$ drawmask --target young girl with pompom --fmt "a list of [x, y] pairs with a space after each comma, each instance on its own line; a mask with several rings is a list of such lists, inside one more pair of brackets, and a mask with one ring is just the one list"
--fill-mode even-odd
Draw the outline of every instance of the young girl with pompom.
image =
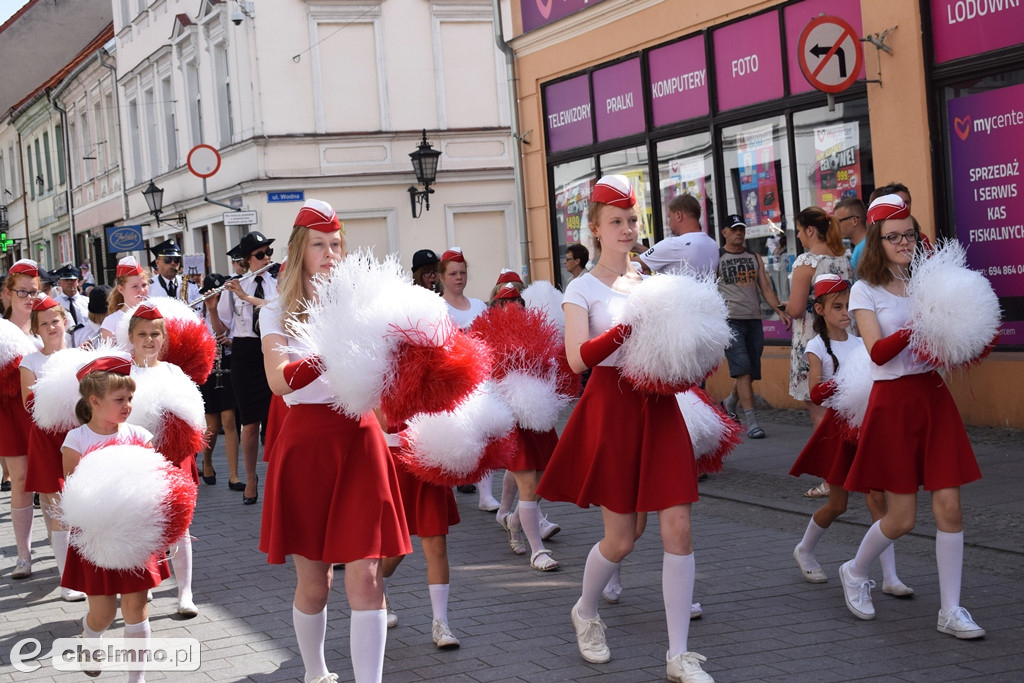
[[695, 571], [691, 537], [690, 506], [697, 498], [697, 471], [687, 428], [674, 395], [642, 394], [618, 372], [618, 350], [631, 331], [620, 323], [628, 295], [642, 280], [630, 262], [630, 251], [637, 238], [639, 219], [634, 191], [627, 177], [616, 175], [603, 177], [593, 188], [588, 218], [590, 231], [600, 242], [602, 252], [594, 269], [569, 283], [564, 298], [566, 352], [570, 366], [577, 372], [593, 369], [583, 394], [567, 424], [537, 490], [544, 499], [572, 502], [582, 507], [601, 505], [604, 522], [604, 538], [591, 549], [585, 565], [581, 597], [570, 612], [581, 656], [589, 662], [604, 663], [611, 659], [597, 605], [603, 590], [619, 563], [633, 550], [638, 516], [652, 510], [658, 512], [664, 550], [662, 582], [669, 637], [666, 665], [669, 680], [708, 683], [714, 680], [700, 668], [704, 657], [688, 650], [688, 635]]
[[4, 390], [0, 406], [0, 454], [6, 465], [5, 470], [10, 476], [10, 514], [17, 551], [17, 559], [11, 574], [12, 579], [24, 579], [31, 576], [31, 539], [34, 513], [32, 489], [26, 489], [28, 441], [31, 424], [31, 418], [23, 403], [20, 388], [20, 372], [19, 365], [21, 358], [43, 346], [31, 330], [30, 320], [35, 299], [40, 291], [40, 282], [37, 262], [23, 258], [12, 265], [4, 282], [4, 290], [8, 297], [10, 306], [5, 312], [1, 332], [5, 362], [2, 369]]
[[322, 376], [325, 367], [306, 345], [292, 334], [293, 326], [309, 317], [307, 305], [318, 301], [313, 278], [327, 278], [345, 253], [340, 221], [328, 203], [310, 199], [298, 213], [288, 243], [288, 267], [278, 286], [278, 298], [263, 309], [260, 319], [265, 368], [271, 391], [284, 397], [289, 407], [276, 440], [267, 473], [259, 549], [267, 554], [269, 563], [282, 565], [289, 554], [295, 564], [297, 585], [291, 614], [307, 683], [326, 683], [338, 678], [327, 670], [324, 652], [328, 602], [336, 563], [345, 563], [345, 587], [350, 609], [350, 655], [356, 681], [378, 681], [382, 679], [387, 623], [380, 559], [412, 552], [396, 475], [380, 425], [371, 411], [354, 419], [331, 408], [336, 396]]
[[[144, 302], [134, 309], [128, 327], [128, 338], [132, 356], [131, 375], [138, 385], [139, 394], [144, 385], [159, 384], [164, 392], [176, 392], [182, 400], [195, 404], [202, 400], [199, 390], [176, 365], [160, 360], [167, 344], [166, 323], [157, 306]], [[194, 484], [198, 487], [199, 475], [195, 455], [202, 446], [203, 438], [201, 430], [191, 429], [170, 411], [161, 411], [159, 418], [161, 423], [154, 433], [164, 435], [164, 439], [156, 438], [156, 447], [165, 457], [188, 475]], [[169, 547], [171, 564], [178, 592], [177, 614], [190, 619], [198, 615], [192, 591], [193, 555], [191, 535], [187, 529], [185, 534]], [[177, 438], [182, 431], [184, 438]]]
[[[824, 583], [828, 580], [815, 555], [815, 547], [827, 528], [847, 509], [848, 491], [843, 487], [856, 451], [856, 441], [847, 437], [849, 432], [836, 410], [829, 408], [790, 470], [790, 475], [810, 474], [824, 479], [829, 485], [829, 499], [814, 513], [799, 544], [795, 547], [793, 555], [804, 579], [812, 583]], [[811, 401], [821, 406], [837, 390], [833, 376], [862, 341], [851, 333], [848, 309], [850, 294], [848, 283], [836, 273], [817, 276], [813, 284], [814, 306], [813, 330], [818, 334], [807, 343], [805, 354], [809, 369], [808, 377]], [[883, 592], [899, 597], [913, 596], [913, 590], [902, 583], [896, 573], [894, 549], [890, 546], [880, 557], [883, 573]], [[885, 513], [885, 498], [879, 490], [866, 493], [866, 504], [873, 520], [879, 520]]]
[[[68, 529], [54, 519], [53, 511], [59, 506], [60, 492], [63, 486], [63, 472], [61, 447], [67, 431], [42, 429], [33, 421], [29, 433], [28, 460], [25, 486], [29, 490], [39, 493], [42, 511], [48, 527], [51, 531], [50, 538], [58, 571], [58, 582], [63, 573], [68, 549]], [[41, 296], [35, 300], [31, 318], [31, 330], [43, 340], [43, 349], [22, 358], [20, 366], [22, 395], [26, 410], [32, 410], [34, 384], [43, 371], [43, 366], [50, 357], [66, 348], [66, 310], [55, 300], [47, 296]], [[62, 587], [61, 596], [64, 601], [73, 602], [84, 600], [85, 594]]]
[[[130, 376], [131, 361], [127, 354], [102, 355], [78, 370], [80, 400], [76, 407], [76, 415], [83, 425], [68, 432], [61, 449], [65, 479], [72, 475], [84, 455], [98, 446], [132, 443], [152, 447], [153, 434], [144, 429], [126, 423], [131, 410], [135, 383]], [[116, 617], [119, 594], [125, 639], [140, 639], [143, 650], [150, 635], [147, 592], [170, 575], [166, 563], [154, 552], [144, 566], [135, 570], [113, 570], [100, 568], [84, 559], [72, 543], [68, 551], [65, 569], [61, 582], [62, 587], [84, 592], [88, 597], [88, 611], [82, 621], [84, 639], [99, 639]], [[130, 683], [144, 682], [144, 671], [130, 671], [128, 678]], [[95, 677], [99, 672], [86, 672]]]
[[937, 630], [962, 639], [980, 638], [986, 633], [960, 604], [963, 557], [963, 534], [960, 486], [980, 478], [981, 474], [958, 411], [944, 381], [930, 362], [918, 359], [911, 347], [911, 303], [906, 291], [909, 270], [920, 236], [905, 202], [897, 195], [885, 195], [874, 200], [869, 208], [866, 244], [858, 269], [859, 281], [853, 286], [849, 306], [871, 358], [872, 387], [854, 460], [844, 485], [847, 490], [884, 490], [888, 511], [874, 523], [863, 538], [855, 558], [840, 567], [846, 605], [859, 619], [874, 619], [875, 612], [870, 593], [873, 583], [868, 578], [868, 568], [895, 540], [915, 527], [918, 489], [922, 486], [931, 493], [933, 514], [936, 524], [936, 550], [940, 595]]

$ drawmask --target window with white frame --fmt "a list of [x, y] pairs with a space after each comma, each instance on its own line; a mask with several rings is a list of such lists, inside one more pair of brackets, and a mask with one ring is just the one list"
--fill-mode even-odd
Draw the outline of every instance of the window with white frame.
[[43, 153], [45, 160], [46, 175], [45, 177], [47, 190], [51, 192], [54, 188], [52, 168], [51, 152], [49, 131], [43, 131], [42, 140]]
[[81, 159], [82, 154], [76, 153], [80, 145], [78, 134], [78, 126], [75, 119], [77, 118], [70, 115], [73, 112], [69, 112], [68, 123], [69, 127], [68, 132], [70, 144], [72, 148], [71, 158], [70, 162], [72, 178], [74, 182], [79, 182], [83, 175], [81, 169], [82, 160]]
[[18, 159], [13, 142], [8, 148], [9, 175], [10, 183], [9, 189], [12, 196], [18, 196], [21, 192], [21, 188], [19, 182], [19, 177], [17, 170]]
[[35, 199], [38, 187], [35, 181], [35, 167], [33, 163], [33, 155], [32, 151], [33, 147], [30, 141], [26, 147], [26, 154], [27, 162], [29, 191], [30, 199]]
[[63, 186], [66, 182], [65, 149], [62, 124], [55, 124], [54, 132], [56, 148], [58, 183]]
[[318, 130], [326, 132], [349, 132], [390, 130], [390, 123], [387, 110], [387, 89], [384, 81], [385, 65], [383, 38], [380, 22], [380, 6], [359, 5], [332, 7], [329, 13], [314, 17], [314, 95]]
[[82, 182], [90, 181], [95, 175], [95, 166], [93, 161], [87, 157], [95, 156], [93, 153], [93, 145], [89, 121], [86, 109], [83, 102], [83, 104], [79, 119], [79, 126], [81, 139], [79, 147], [75, 156], [82, 159], [83, 173], [81, 177]]
[[113, 168], [118, 162], [118, 157], [120, 146], [120, 142], [117, 130], [117, 121], [118, 113], [115, 107], [113, 92], [106, 92], [103, 96], [103, 103], [104, 117], [106, 128], [106, 144], [104, 145], [106, 152], [106, 160], [105, 169]]
[[218, 129], [218, 140], [221, 147], [229, 146], [233, 140], [233, 131], [232, 104], [230, 73], [226, 43], [222, 42], [214, 46], [213, 52], [214, 64], [214, 82], [216, 86], [216, 98]]
[[92, 162], [97, 174], [104, 172], [107, 168], [107, 149], [108, 145], [104, 144], [102, 139], [105, 132], [104, 127], [104, 121], [101, 103], [98, 99], [94, 104], [92, 112], [93, 123], [95, 130], [95, 137], [94, 148], [91, 152], [87, 152], [83, 155], [94, 157]]
[[132, 173], [132, 180], [135, 185], [142, 181], [143, 175], [142, 145], [140, 131], [140, 117], [138, 101], [135, 99], [130, 99], [127, 104], [128, 123], [129, 133], [129, 143], [132, 165], [131, 169]]
[[145, 130], [145, 142], [148, 161], [149, 176], [157, 175], [162, 166], [160, 161], [158, 124], [153, 87], [147, 87], [143, 89], [142, 100], [142, 113]]
[[175, 111], [175, 103], [170, 75], [161, 78], [160, 85], [161, 110], [162, 118], [161, 124], [163, 129], [166, 151], [166, 159], [165, 170], [170, 171], [179, 165]]
[[440, 5], [433, 8], [435, 76], [440, 124], [442, 128], [485, 127], [508, 125], [507, 117], [501, 113], [505, 100], [499, 90], [497, 50], [494, 44], [493, 28], [490, 8], [449, 6]]
[[191, 142], [193, 146], [200, 144], [204, 141], [203, 128], [202, 106], [198, 65], [194, 59], [185, 63], [185, 79]]

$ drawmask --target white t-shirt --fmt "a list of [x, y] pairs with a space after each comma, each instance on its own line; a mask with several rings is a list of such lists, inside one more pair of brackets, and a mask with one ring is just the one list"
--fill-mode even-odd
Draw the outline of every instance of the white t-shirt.
[[[221, 321], [231, 321], [225, 324], [231, 331], [232, 338], [246, 337], [257, 338], [261, 337], [253, 331], [253, 305], [237, 297], [229, 291], [224, 290], [218, 302], [217, 311]], [[256, 279], [260, 277], [263, 285], [263, 300], [269, 302], [277, 296], [277, 280], [271, 276], [269, 272], [265, 272], [260, 275], [240, 280], [241, 289], [248, 295], [253, 296], [258, 285]], [[260, 324], [262, 327], [262, 308], [260, 314]]]
[[[805, 358], [812, 353], [820, 359], [822, 366], [821, 382], [827, 381], [835, 375], [835, 365], [827, 350], [824, 342], [820, 335], [816, 335], [807, 343], [804, 354]], [[847, 358], [857, 345], [863, 345], [862, 340], [851, 333], [845, 341], [831, 340], [831, 349], [841, 366]]]
[[116, 338], [117, 330], [118, 325], [125, 314], [125, 310], [122, 308], [106, 316], [101, 326], [101, 330], [106, 330]]
[[30, 370], [37, 379], [40, 377], [43, 366], [53, 355], [46, 355], [41, 351], [37, 351], [33, 353], [22, 357], [19, 367], [24, 367]]
[[715, 240], [702, 231], [669, 237], [656, 244], [639, 257], [652, 272], [663, 272], [671, 274], [694, 273], [714, 273], [717, 269], [719, 258], [719, 247]]
[[[262, 337], [272, 334], [280, 335], [285, 338], [285, 345], [288, 350], [289, 361], [295, 361], [312, 355], [312, 350], [302, 342], [294, 338], [287, 333], [282, 319], [282, 312], [279, 307], [279, 300], [275, 299], [261, 309], [260, 318], [260, 328]], [[323, 376], [306, 386], [283, 396], [285, 403], [290, 406], [298, 404], [330, 404], [334, 402], [333, 393]]]
[[[566, 288], [563, 300], [563, 306], [567, 303], [580, 306], [588, 311], [589, 333], [591, 339], [605, 332], [621, 321], [628, 294], [616, 291], [604, 284], [596, 277], [588, 272], [570, 282]], [[620, 349], [617, 350], [597, 365], [603, 366], [616, 366]]]
[[144, 444], [153, 442], [153, 434], [141, 427], [122, 422], [118, 427], [118, 433], [110, 435], [102, 435], [95, 432], [86, 424], [69, 431], [62, 445], [82, 455], [86, 453], [91, 447], [109, 442], [116, 443], [128, 443], [136, 439]]
[[[852, 286], [849, 305], [851, 315], [857, 310], [870, 310], [876, 313], [879, 324], [882, 338], [892, 335], [906, 325], [910, 318], [911, 305], [909, 298], [894, 295], [883, 287], [869, 284], [865, 281], [859, 280]], [[895, 379], [903, 376], [928, 372], [934, 369], [934, 365], [916, 359], [909, 346], [883, 366], [871, 365], [871, 376], [873, 381]]]
[[449, 315], [452, 319], [460, 328], [465, 329], [471, 325], [475, 318], [485, 311], [487, 307], [483, 301], [475, 298], [467, 297], [470, 302], [470, 308], [467, 310], [462, 310], [455, 308], [446, 302], [448, 306]]

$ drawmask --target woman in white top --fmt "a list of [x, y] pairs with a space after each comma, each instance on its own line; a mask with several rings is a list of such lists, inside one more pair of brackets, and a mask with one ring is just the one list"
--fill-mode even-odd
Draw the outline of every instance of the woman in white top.
[[[469, 328], [477, 317], [486, 310], [487, 306], [482, 300], [465, 296], [464, 290], [468, 281], [468, 272], [466, 260], [460, 247], [452, 247], [444, 252], [438, 265], [438, 284], [442, 297], [448, 306], [449, 315], [456, 324], [463, 329]], [[500, 504], [493, 494], [492, 487], [493, 473], [489, 473], [476, 484], [479, 494], [478, 509], [492, 512], [498, 510]], [[466, 487], [460, 486], [459, 491], [472, 492], [471, 488], [466, 491]]]
[[101, 333], [104, 340], [115, 341], [117, 328], [126, 311], [138, 305], [148, 298], [149, 288], [149, 275], [138, 263], [134, 257], [128, 255], [119, 261], [116, 270], [116, 284], [108, 299], [108, 314], [101, 326]]

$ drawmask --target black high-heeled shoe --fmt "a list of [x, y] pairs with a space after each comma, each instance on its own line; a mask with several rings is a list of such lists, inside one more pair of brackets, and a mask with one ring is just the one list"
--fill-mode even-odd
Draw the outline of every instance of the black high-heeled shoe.
[[211, 476], [202, 475], [202, 479], [205, 484], [210, 485], [215, 485], [217, 480], [216, 479], [216, 473], [215, 470]]
[[228, 481], [228, 488], [233, 491], [244, 491], [246, 486], [244, 482], [241, 481], [233, 482]]
[[257, 474], [255, 477], [255, 484], [257, 487], [256, 495], [252, 497], [243, 496], [242, 501], [243, 505], [252, 505], [258, 502], [259, 494], [258, 488], [259, 478]]

